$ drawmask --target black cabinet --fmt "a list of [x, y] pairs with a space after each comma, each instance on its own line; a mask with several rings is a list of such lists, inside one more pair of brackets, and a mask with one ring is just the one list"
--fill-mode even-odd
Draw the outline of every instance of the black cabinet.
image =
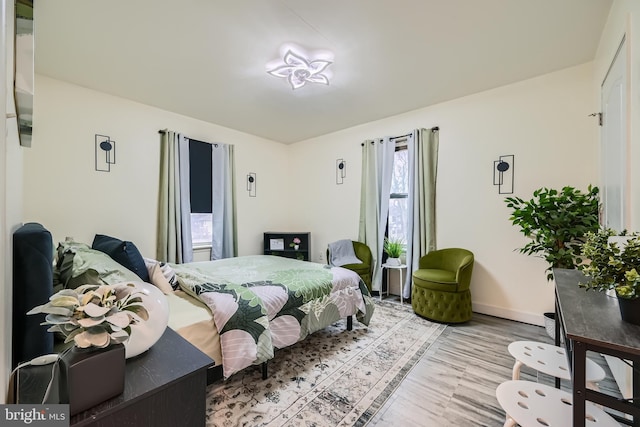
[[273, 255], [307, 261], [310, 261], [310, 232], [265, 232], [263, 246], [265, 255]]

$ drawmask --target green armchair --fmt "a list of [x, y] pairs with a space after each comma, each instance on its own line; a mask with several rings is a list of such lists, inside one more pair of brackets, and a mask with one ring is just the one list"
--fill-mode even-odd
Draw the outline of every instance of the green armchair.
[[[372, 289], [372, 281], [373, 259], [372, 253], [369, 247], [363, 243], [355, 241], [352, 241], [356, 257], [362, 261], [362, 264], [346, 264], [341, 267], [346, 268], [355, 272], [360, 276], [370, 292]], [[329, 260], [329, 251], [327, 248], [327, 260]]]
[[446, 323], [461, 323], [470, 320], [472, 316], [472, 306], [470, 288], [470, 284], [474, 262], [474, 254], [466, 249], [456, 248], [448, 248], [430, 252], [419, 260], [419, 269], [413, 272], [412, 299], [412, 306], [415, 313], [430, 320]]

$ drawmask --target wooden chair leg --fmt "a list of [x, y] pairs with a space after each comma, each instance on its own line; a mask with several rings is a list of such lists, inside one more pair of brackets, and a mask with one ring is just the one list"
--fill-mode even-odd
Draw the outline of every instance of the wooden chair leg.
[[515, 380], [519, 380], [520, 376], [520, 370], [523, 363], [518, 360], [515, 361], [512, 372], [512, 379]]

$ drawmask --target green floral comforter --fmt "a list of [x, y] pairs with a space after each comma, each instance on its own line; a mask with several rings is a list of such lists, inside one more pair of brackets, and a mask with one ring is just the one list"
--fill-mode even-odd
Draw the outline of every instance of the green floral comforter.
[[259, 255], [174, 265], [182, 289], [204, 302], [210, 308], [220, 335], [223, 370], [225, 378], [246, 367], [264, 362], [274, 357], [274, 349], [287, 347], [303, 339], [308, 335], [350, 315], [355, 315], [360, 322], [367, 325], [373, 313], [374, 304], [365, 285], [356, 273], [343, 268], [273, 256]]

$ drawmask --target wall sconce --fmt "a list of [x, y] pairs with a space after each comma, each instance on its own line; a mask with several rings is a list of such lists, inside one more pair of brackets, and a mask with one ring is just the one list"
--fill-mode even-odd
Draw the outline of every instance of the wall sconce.
[[336, 162], [336, 185], [343, 184], [343, 183], [346, 176], [346, 163], [347, 162], [342, 159], [337, 159]]
[[249, 197], [256, 197], [256, 174], [254, 173], [249, 173], [247, 176], [247, 190], [249, 193]]
[[514, 155], [505, 155], [498, 158], [500, 160], [494, 161], [493, 176], [493, 185], [497, 185], [499, 190], [499, 194], [513, 194], [514, 190]]
[[95, 137], [95, 170], [98, 171], [110, 172], [110, 166], [116, 163], [116, 148], [115, 141], [111, 140], [109, 136], [96, 134]]

